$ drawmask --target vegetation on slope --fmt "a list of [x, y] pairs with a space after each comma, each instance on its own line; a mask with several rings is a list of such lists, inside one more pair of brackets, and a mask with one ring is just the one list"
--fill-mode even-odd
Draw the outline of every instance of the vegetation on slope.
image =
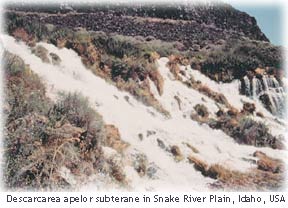
[[[4, 137], [5, 157], [6, 161], [4, 169], [4, 179], [5, 185], [9, 188], [31, 188], [56, 189], [69, 187], [82, 177], [100, 173], [109, 176], [120, 183], [124, 183], [125, 177], [120, 166], [109, 159], [105, 158], [102, 151], [102, 145], [107, 145], [107, 134], [110, 142], [109, 146], [113, 146], [113, 139], [116, 135], [111, 133], [104, 123], [102, 117], [89, 106], [88, 100], [79, 94], [64, 94], [60, 96], [58, 102], [54, 103], [47, 98], [45, 94], [45, 88], [38, 76], [33, 73], [20, 58], [6, 51], [4, 55], [6, 85], [5, 90], [6, 95], [5, 100], [4, 115], [6, 115]], [[122, 141], [117, 136], [118, 143]]]

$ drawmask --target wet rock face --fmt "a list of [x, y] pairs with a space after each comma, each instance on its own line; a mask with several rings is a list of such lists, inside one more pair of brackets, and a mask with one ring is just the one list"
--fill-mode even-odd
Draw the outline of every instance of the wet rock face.
[[[261, 74], [261, 76], [260, 77], [258, 72], [257, 75], [246, 76], [241, 80], [240, 89], [240, 93], [249, 97], [260, 100], [266, 109], [268, 109], [272, 114], [277, 115], [281, 117], [284, 115], [285, 111], [285, 102], [286, 102], [284, 89], [281, 84], [275, 77], [274, 75]], [[249, 106], [246, 104], [247, 105], [243, 107], [246, 108], [246, 111]]]

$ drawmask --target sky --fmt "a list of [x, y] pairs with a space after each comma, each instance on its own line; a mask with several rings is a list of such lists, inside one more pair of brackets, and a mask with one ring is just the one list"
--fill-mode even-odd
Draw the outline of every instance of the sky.
[[234, 5], [232, 4], [233, 7], [241, 11], [243, 11], [256, 18], [258, 26], [259, 26], [261, 30], [266, 36], [270, 41], [272, 43], [275, 45], [284, 45], [283, 34], [283, 26], [284, 22], [283, 17], [283, 11], [279, 5], [267, 5], [263, 6], [259, 5], [242, 5], [236, 4]]

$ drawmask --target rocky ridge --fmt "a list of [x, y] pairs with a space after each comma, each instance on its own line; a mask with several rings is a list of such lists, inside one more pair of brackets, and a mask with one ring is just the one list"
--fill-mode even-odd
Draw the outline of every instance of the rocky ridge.
[[[185, 7], [151, 7], [140, 6], [132, 8], [119, 7], [65, 8], [47, 9], [49, 8], [7, 7], [5, 13], [7, 21], [5, 26], [7, 33], [28, 46], [32, 54], [40, 58], [44, 64], [62, 68], [62, 55], [51, 52], [37, 43], [44, 42], [75, 51], [87, 68], [110, 85], [117, 87], [121, 92], [125, 91], [142, 103], [155, 109], [147, 112], [156, 119], [159, 112], [168, 120], [179, 116], [200, 128], [218, 129], [226, 136], [243, 146], [264, 147], [281, 151], [285, 148], [283, 136], [273, 132], [264, 122], [268, 121], [277, 127], [286, 125], [274, 118], [251, 99], [264, 94], [263, 103], [270, 112], [274, 113], [277, 94], [271, 99], [271, 91], [283, 94], [284, 104], [285, 92], [282, 81], [280, 49], [272, 45], [261, 31], [253, 18], [226, 5], [219, 7], [213, 5]], [[79, 118], [78, 109], [68, 103], [79, 104], [78, 95], [70, 95], [59, 103], [54, 104], [47, 101], [45, 97], [40, 96], [44, 103], [33, 99], [35, 106], [30, 103], [20, 111], [13, 109], [20, 98], [14, 97], [16, 88], [12, 83], [25, 83], [18, 93], [34, 91], [33, 82], [25, 81], [29, 71], [18, 58], [11, 58], [10, 63], [22, 63], [11, 69], [21, 70], [11, 77], [11, 104], [4, 107], [9, 118], [7, 128], [9, 141], [7, 145], [16, 149], [17, 157], [22, 160], [22, 152], [17, 149], [19, 145], [24, 145], [24, 152], [32, 161], [44, 155], [50, 155], [54, 151], [44, 145], [48, 144], [57, 149], [52, 156], [52, 166], [36, 163], [23, 172], [7, 175], [7, 185], [11, 187], [25, 187], [25, 183], [36, 187], [50, 185], [66, 186], [74, 183], [68, 175], [84, 177], [98, 172], [105, 173], [120, 185], [129, 186], [125, 171], [120, 167], [130, 165], [142, 179], [156, 180], [161, 169], [154, 163], [150, 163], [146, 155], [121, 139], [121, 125], [103, 124], [102, 119], [93, 114], [97, 121], [86, 114]], [[176, 163], [182, 165], [189, 162], [205, 176], [217, 181], [210, 186], [226, 189], [235, 186], [246, 189], [250, 186], [254, 189], [267, 189], [280, 188], [283, 181], [284, 166], [281, 160], [274, 159], [261, 152], [257, 152], [252, 156], [259, 158], [256, 168], [246, 174], [209, 161], [202, 161], [200, 156], [203, 152], [189, 143], [180, 144], [162, 137], [158, 138], [159, 131], [147, 130], [147, 134], [142, 132], [127, 138], [135, 144], [136, 140], [145, 143], [148, 137], [157, 143], [160, 149]], [[192, 76], [195, 71], [201, 72], [221, 86], [222, 82], [233, 82], [241, 79], [240, 93], [249, 97], [239, 106], [234, 106], [234, 102], [222, 93]], [[24, 135], [24, 141], [18, 139], [20, 130], [33, 126], [35, 122], [43, 124], [41, 129], [31, 129], [40, 134], [38, 142], [31, 144], [32, 135]], [[183, 91], [191, 91], [196, 100], [190, 100], [181, 93], [166, 88], [172, 81], [175, 86], [181, 85]], [[26, 151], [26, 144], [32, 148], [43, 147], [45, 151], [32, 154]], [[67, 152], [77, 158], [78, 164], [72, 164], [62, 155]], [[136, 102], [126, 94], [123, 100], [132, 108], [136, 108]], [[162, 55], [170, 58], [167, 64], [159, 68], [159, 59]], [[39, 106], [45, 103], [49, 111], [39, 112]], [[250, 178], [254, 174], [254, 178], [243, 184], [240, 180]], [[54, 167], [56, 159], [63, 169]], [[256, 164], [256, 159], [249, 160], [245, 158], [246, 162]], [[45, 96], [45, 87], [40, 87], [41, 94]], [[192, 156], [187, 158], [187, 148], [192, 152]], [[123, 99], [114, 95], [115, 103]], [[269, 87], [264, 86], [264, 81], [269, 79]], [[269, 178], [262, 184], [260, 183], [268, 174]], [[96, 102], [96, 106], [101, 108], [101, 102]], [[217, 147], [217, 152], [221, 155], [221, 148]], [[170, 107], [175, 104], [177, 111]], [[167, 90], [172, 97], [167, 98]], [[93, 119], [89, 123], [84, 119]], [[6, 152], [11, 155], [16, 152]], [[40, 82], [36, 77], [36, 84]], [[23, 113], [16, 118], [19, 112]], [[163, 101], [164, 96], [168, 101]]]

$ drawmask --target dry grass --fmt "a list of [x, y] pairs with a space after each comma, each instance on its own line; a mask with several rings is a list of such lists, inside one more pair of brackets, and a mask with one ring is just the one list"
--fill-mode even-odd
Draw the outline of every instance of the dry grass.
[[180, 65], [189, 65], [189, 61], [188, 58], [186, 58], [180, 55], [170, 55], [168, 58], [169, 60], [167, 64], [167, 66], [172, 74], [173, 74], [176, 80], [182, 81], [181, 75], [179, 74], [184, 72], [180, 70]]
[[114, 178], [117, 181], [123, 184], [125, 184], [126, 176], [123, 170], [121, 165], [116, 161], [112, 159], [111, 158], [108, 162], [109, 166], [110, 164], [110, 168], [109, 172], [110, 176]]
[[253, 155], [258, 158], [257, 165], [259, 170], [261, 170], [274, 173], [284, 173], [285, 169], [285, 165], [282, 161], [278, 159], [274, 159], [268, 156], [264, 153], [259, 151], [256, 151]]
[[[151, 80], [152, 80], [155, 85], [160, 96], [163, 94], [164, 80], [160, 73], [157, 69], [153, 70], [150, 70], [149, 72], [149, 76]], [[149, 90], [150, 92], [150, 89]]]
[[17, 40], [21, 40], [25, 42], [28, 42], [29, 38], [29, 36], [27, 32], [26, 32], [24, 28], [18, 28], [14, 30], [12, 34]]
[[182, 83], [186, 85], [186, 86], [194, 89], [205, 95], [216, 102], [222, 105], [223, 105], [228, 108], [233, 108], [231, 104], [230, 104], [225, 96], [221, 93], [216, 92], [213, 90], [208, 86], [203, 84], [199, 81], [196, 81], [192, 76], [189, 80]]
[[193, 152], [197, 154], [198, 152], [199, 154], [199, 150], [195, 147], [188, 143], [184, 143], [187, 147], [191, 149]]
[[181, 106], [182, 102], [180, 98], [176, 95], [175, 94], [174, 98], [176, 101], [178, 105], [179, 110], [181, 110]]
[[218, 93], [212, 90], [207, 86], [202, 84], [199, 84], [196, 88], [199, 92], [207, 96], [212, 99], [216, 102], [224, 105], [227, 107], [230, 107], [231, 106], [226, 98], [222, 93]]
[[229, 169], [225, 167], [220, 164], [215, 164], [209, 165], [205, 162], [191, 155], [188, 157], [188, 161], [194, 165], [195, 169], [201, 172], [205, 177], [209, 177], [218, 180], [210, 185], [211, 187], [216, 189], [233, 190], [269, 190], [280, 189], [284, 184], [285, 177], [284, 174], [284, 165], [283, 161], [277, 160], [267, 156], [263, 153], [259, 152], [255, 152], [253, 156], [260, 158], [257, 163], [257, 168], [252, 169], [247, 172], [241, 172]]
[[190, 118], [191, 119], [199, 123], [199, 124], [203, 124], [208, 122], [209, 121], [209, 117], [204, 117], [200, 116], [196, 113], [191, 113]]
[[118, 152], [122, 152], [130, 145], [122, 140], [121, 141], [121, 137], [118, 129], [113, 125], [105, 125], [106, 137], [105, 142], [104, 144], [118, 151]]
[[154, 23], [159, 23], [176, 24], [180, 24], [178, 23], [184, 24], [191, 23], [191, 21], [189, 20], [179, 20], [169, 19], [165, 19], [154, 17], [144, 17], [146, 18], [138, 16], [134, 17], [130, 16], [124, 16], [127, 18], [133, 19], [133, 21], [136, 21], [138, 23], [144, 23], [145, 25], [145, 22]]
[[[4, 141], [5, 153], [4, 182], [7, 188], [14, 189], [14, 188], [27, 189], [56, 190], [64, 188], [68, 188], [78, 183], [84, 182], [91, 173], [96, 175], [100, 172], [104, 174], [109, 174], [115, 178], [117, 182], [124, 183], [125, 176], [122, 170], [122, 166], [116, 162], [111, 162], [104, 157], [102, 150], [102, 145], [106, 143], [111, 146], [120, 151], [128, 145], [121, 140], [120, 135], [116, 127], [108, 126], [105, 130], [105, 125], [100, 115], [90, 107], [88, 100], [79, 93], [69, 94], [61, 94], [57, 102], [53, 103], [45, 96], [45, 88], [38, 76], [34, 74], [25, 64], [22, 59], [9, 53], [5, 53], [4, 56], [6, 82], [5, 83], [5, 99], [6, 104], [5, 117], [7, 118], [5, 122]], [[105, 171], [105, 163], [108, 170]]]
[[187, 157], [188, 161], [194, 165], [194, 168], [202, 173], [202, 175], [207, 176], [207, 171], [209, 167], [207, 163], [191, 155], [188, 158]]

